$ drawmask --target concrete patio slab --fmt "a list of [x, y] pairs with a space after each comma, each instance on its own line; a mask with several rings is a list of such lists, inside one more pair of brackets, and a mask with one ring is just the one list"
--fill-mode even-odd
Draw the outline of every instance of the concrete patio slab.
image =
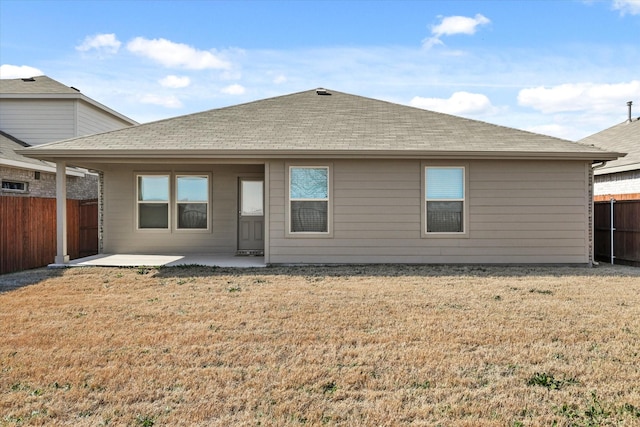
[[91, 266], [123, 267], [164, 266], [195, 265], [240, 268], [255, 268], [266, 267], [264, 261], [264, 257], [256, 256], [244, 256], [209, 254], [167, 255], [133, 254], [100, 254], [72, 260], [67, 264], [49, 264], [50, 268], [82, 267]]

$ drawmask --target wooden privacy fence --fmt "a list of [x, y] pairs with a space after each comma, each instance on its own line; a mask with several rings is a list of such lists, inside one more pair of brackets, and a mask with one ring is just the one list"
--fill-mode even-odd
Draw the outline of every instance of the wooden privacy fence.
[[[640, 266], [640, 200], [622, 200], [613, 203], [613, 249], [614, 263]], [[611, 239], [612, 235], [611, 224], [611, 202], [596, 202], [594, 206], [594, 243], [596, 259], [606, 262], [611, 262]]]
[[[56, 199], [46, 198], [14, 197], [4, 197], [0, 198], [0, 274], [44, 266], [53, 262], [56, 254]], [[67, 200], [67, 217], [68, 229], [67, 238], [69, 255], [71, 259], [87, 256], [97, 253], [97, 201]]]

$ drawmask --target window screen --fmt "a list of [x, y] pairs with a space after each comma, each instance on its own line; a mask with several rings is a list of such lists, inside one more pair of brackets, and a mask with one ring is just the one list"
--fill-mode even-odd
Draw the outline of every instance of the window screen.
[[289, 188], [290, 208], [290, 229], [292, 233], [306, 232], [317, 233], [328, 233], [328, 206], [329, 200], [328, 167], [290, 167], [290, 184]]
[[426, 192], [425, 196], [426, 204], [426, 229], [427, 233], [460, 233], [464, 232], [464, 168], [460, 167], [427, 167], [425, 174], [425, 181]]

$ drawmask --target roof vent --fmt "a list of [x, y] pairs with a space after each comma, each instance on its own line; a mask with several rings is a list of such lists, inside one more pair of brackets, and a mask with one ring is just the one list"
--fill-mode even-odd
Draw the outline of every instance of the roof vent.
[[35, 82], [35, 78], [34, 77], [30, 77], [28, 78], [22, 78], [22, 81], [25, 82]]
[[328, 90], [321, 88], [317, 88], [316, 91], [317, 95], [331, 95], [331, 94]]

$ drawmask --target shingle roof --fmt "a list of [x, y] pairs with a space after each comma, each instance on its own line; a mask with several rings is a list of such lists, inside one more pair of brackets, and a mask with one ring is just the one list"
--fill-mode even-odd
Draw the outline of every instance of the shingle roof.
[[50, 167], [50, 165], [40, 160], [26, 157], [17, 153], [16, 150], [20, 150], [30, 145], [2, 131], [0, 131], [0, 164], [14, 165], [25, 163], [35, 166], [37, 169], [45, 166]]
[[609, 161], [604, 167], [596, 170], [596, 174], [603, 174], [631, 170], [640, 170], [640, 117], [630, 122], [626, 121], [578, 141], [585, 144], [591, 144], [606, 150], [628, 153], [626, 156], [613, 161]]
[[78, 91], [46, 76], [37, 76], [32, 78], [22, 79], [0, 79], [0, 94], [78, 94]]
[[316, 90], [306, 91], [154, 122], [110, 132], [43, 145], [33, 149], [33, 155], [48, 155], [56, 157], [87, 155], [97, 157], [122, 156], [208, 156], [234, 154], [270, 156], [297, 153], [301, 155], [342, 154], [346, 153], [374, 155], [444, 153], [496, 153], [504, 157], [515, 152], [530, 155], [553, 153], [560, 156], [599, 159], [613, 156], [596, 148], [556, 138], [373, 99], [332, 91], [327, 95], [318, 95]]

